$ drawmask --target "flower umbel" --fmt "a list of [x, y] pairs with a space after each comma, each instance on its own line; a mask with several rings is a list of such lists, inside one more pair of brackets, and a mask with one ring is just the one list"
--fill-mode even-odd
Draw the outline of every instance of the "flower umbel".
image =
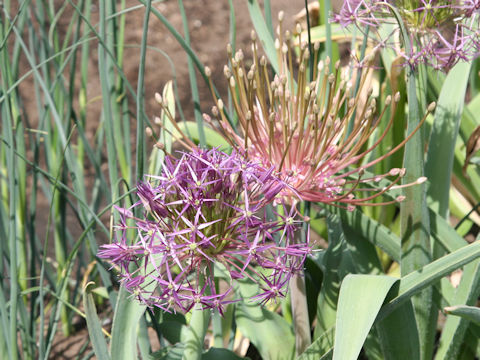
[[[217, 121], [212, 120], [207, 114], [203, 118], [213, 126], [219, 125], [218, 129], [232, 146], [246, 152], [248, 157], [269, 167], [274, 167], [279, 175], [290, 187], [283, 190], [282, 195], [309, 201], [321, 202], [349, 208], [359, 205], [373, 205], [370, 200], [382, 194], [395, 185], [405, 173], [404, 169], [394, 168], [383, 174], [368, 177], [364, 175], [366, 170], [400, 149], [413, 133], [402, 142], [383, 155], [372, 159], [371, 154], [385, 137], [393, 122], [393, 115], [375, 140], [371, 140], [379, 126], [388, 106], [393, 106], [390, 113], [394, 113], [399, 94], [387, 97], [385, 107], [378, 112], [375, 98], [370, 97], [371, 93], [363, 90], [369, 71], [363, 71], [359, 80], [358, 92], [354, 95], [352, 82], [341, 80], [340, 66], [338, 62], [333, 73], [329, 72], [329, 61], [321, 62], [313, 72], [312, 81], [309, 81], [309, 53], [306, 46], [301, 48], [299, 57], [300, 61], [297, 79], [293, 78], [292, 40], [288, 32], [284, 34], [278, 31], [282, 35], [276, 40], [278, 72], [271, 80], [265, 57], [258, 58], [256, 36], [252, 33], [253, 63], [247, 72], [242, 51], [234, 55], [229, 51], [231, 67], [225, 67], [224, 72], [228, 79], [240, 129], [239, 133], [230, 125], [222, 101], [218, 100], [212, 111]], [[393, 178], [389, 187], [363, 186], [367, 183], [376, 183], [386, 177]], [[361, 93], [368, 95], [367, 100], [362, 100]], [[360, 198], [358, 192], [364, 193]]]
[[425, 63], [437, 69], [447, 71], [459, 61], [470, 61], [480, 52], [480, 21], [479, 17], [480, 1], [476, 0], [459, 0], [455, 1], [431, 0], [411, 1], [413, 0], [387, 1], [363, 0], [345, 0], [340, 13], [333, 16], [333, 21], [337, 22], [344, 26], [355, 24], [362, 28], [367, 25], [375, 29], [385, 24], [397, 24], [390, 7], [394, 7], [400, 15], [409, 34], [412, 47], [411, 53], [402, 52], [398, 39], [398, 27], [386, 38], [382, 39], [381, 45], [387, 44], [399, 51], [406, 60], [406, 64], [413, 66], [419, 63]]
[[[246, 159], [238, 152], [229, 155], [216, 149], [208, 150], [197, 149], [190, 153], [185, 153], [178, 159], [166, 156], [162, 175], [146, 175], [146, 181], [138, 185], [137, 193], [140, 200], [129, 209], [118, 208], [122, 219], [117, 226], [117, 242], [102, 246], [98, 256], [110, 260], [119, 271], [122, 284], [136, 297], [147, 305], [156, 306], [168, 311], [188, 311], [196, 304], [201, 304], [203, 308], [216, 308], [222, 313], [224, 305], [236, 301], [232, 289], [232, 280], [249, 277], [260, 285], [262, 292], [255, 297], [262, 301], [284, 295], [289, 278], [303, 268], [304, 259], [311, 249], [307, 244], [293, 244], [294, 223], [289, 212], [288, 222], [274, 213], [272, 220], [267, 216], [266, 207], [287, 185], [273, 175], [273, 169], [266, 169]], [[225, 272], [227, 281], [216, 288], [213, 278], [214, 268]], [[137, 240], [128, 245], [127, 232], [133, 228], [137, 233]], [[142, 216], [136, 217], [133, 213], [134, 208], [142, 208]]]

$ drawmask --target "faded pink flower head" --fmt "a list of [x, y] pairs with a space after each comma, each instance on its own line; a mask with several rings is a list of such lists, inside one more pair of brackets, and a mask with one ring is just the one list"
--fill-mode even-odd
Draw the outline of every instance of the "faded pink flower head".
[[[225, 67], [224, 72], [229, 82], [235, 113], [238, 118], [238, 129], [230, 124], [222, 101], [218, 100], [212, 111], [217, 121], [213, 121], [207, 114], [204, 119], [219, 130], [234, 148], [238, 148], [247, 153], [248, 157], [263, 164], [267, 167], [273, 166], [279, 175], [290, 187], [283, 190], [281, 195], [294, 201], [299, 197], [303, 200], [326, 203], [351, 209], [359, 205], [377, 205], [386, 203], [373, 203], [369, 201], [383, 194], [396, 184], [405, 173], [404, 169], [393, 168], [383, 174], [366, 177], [365, 171], [400, 149], [413, 133], [397, 146], [384, 154], [372, 159], [371, 156], [392, 126], [393, 116], [388, 121], [382, 133], [376, 134], [387, 107], [392, 106], [391, 113], [394, 113], [399, 96], [387, 97], [385, 108], [378, 110], [376, 102], [369, 91], [364, 91], [369, 71], [364, 70], [360, 76], [358, 92], [353, 93], [352, 79], [343, 80], [338, 62], [332, 74], [329, 70], [329, 61], [319, 63], [310, 82], [308, 67], [309, 53], [306, 47], [300, 48], [298, 74], [295, 79], [290, 34], [283, 34], [276, 40], [278, 72], [272, 79], [266, 57], [259, 58], [254, 33], [252, 37], [254, 57], [248, 71], [241, 50], [234, 55], [230, 52], [230, 67]], [[387, 176], [391, 179], [391, 185], [385, 188], [379, 188], [374, 185]], [[401, 196], [392, 202], [404, 200]]]

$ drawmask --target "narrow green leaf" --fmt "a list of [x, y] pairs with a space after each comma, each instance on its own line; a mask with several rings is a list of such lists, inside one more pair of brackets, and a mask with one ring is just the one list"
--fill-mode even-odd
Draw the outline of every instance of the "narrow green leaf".
[[[442, 360], [454, 359], [458, 357], [470, 320], [471, 319], [448, 315], [441, 334], [435, 359]], [[480, 294], [480, 260], [477, 260], [464, 267], [462, 277], [460, 283], [457, 288], [454, 297], [451, 302], [453, 304], [461, 304], [464, 306], [475, 305]], [[449, 310], [445, 312], [449, 315]]]
[[99, 319], [97, 315], [95, 304], [93, 299], [91, 287], [95, 284], [91, 282], [86, 285], [84, 290], [83, 297], [83, 303], [85, 311], [86, 319], [88, 330], [89, 336], [96, 356], [98, 360], [109, 360], [108, 347], [105, 339], [102, 333], [102, 328]]
[[479, 325], [480, 325], [480, 308], [472, 306], [460, 305], [456, 305], [458, 306], [453, 306], [444, 308], [445, 313], [451, 315], [459, 316], [467, 320], [467, 321], [471, 321]]
[[343, 281], [340, 290], [337, 312], [335, 340], [333, 360], [357, 360], [365, 340], [387, 294], [393, 285], [393, 284], [399, 280], [389, 276], [357, 275], [352, 274], [346, 276]]
[[[203, 120], [201, 111], [200, 106], [199, 91], [198, 90], [196, 74], [192, 58], [188, 55], [187, 61], [192, 98], [194, 109], [194, 114], [195, 120], [197, 124], [197, 133], [198, 131], [200, 145], [203, 147], [206, 145], [206, 140], [204, 130]], [[178, 2], [183, 25], [184, 36], [185, 42], [187, 46], [191, 47], [188, 22], [182, 0], [179, 0]]]
[[379, 314], [379, 319], [382, 319], [398, 307], [416, 293], [440, 280], [444, 276], [450, 274], [451, 272], [480, 257], [480, 240], [473, 243], [442, 257], [407, 275], [400, 279], [399, 287], [394, 296], [387, 304], [383, 306]]
[[279, 66], [277, 58], [277, 54], [273, 37], [268, 28], [257, 0], [248, 0], [247, 4], [250, 16], [255, 29], [261, 43], [270, 62], [276, 73], [279, 73]]

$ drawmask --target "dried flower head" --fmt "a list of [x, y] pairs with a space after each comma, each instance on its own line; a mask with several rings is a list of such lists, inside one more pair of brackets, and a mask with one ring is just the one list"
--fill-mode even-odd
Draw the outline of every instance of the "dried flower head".
[[[238, 117], [239, 132], [231, 125], [220, 100], [215, 108], [216, 121], [204, 114], [204, 119], [219, 130], [234, 148], [238, 148], [247, 153], [248, 157], [263, 164], [267, 167], [274, 166], [279, 176], [291, 186], [283, 190], [283, 195], [295, 199], [297, 195], [304, 200], [327, 203], [352, 209], [357, 205], [373, 205], [370, 200], [382, 194], [397, 183], [406, 171], [395, 167], [386, 173], [370, 177], [365, 176], [365, 170], [386, 158], [403, 146], [413, 133], [397, 146], [375, 159], [365, 160], [384, 138], [392, 125], [393, 115], [376, 139], [372, 140], [388, 106], [395, 106], [400, 96], [387, 97], [386, 107], [377, 112], [376, 100], [369, 95], [367, 100], [361, 100], [369, 71], [362, 71], [356, 95], [350, 81], [341, 80], [340, 67], [338, 62], [333, 72], [329, 72], [329, 60], [319, 63], [313, 72], [312, 81], [309, 81], [309, 52], [306, 46], [300, 49], [298, 75], [295, 80], [290, 34], [279, 31], [280, 38], [276, 39], [278, 71], [272, 80], [266, 58], [257, 56], [257, 44], [253, 36], [253, 62], [248, 71], [241, 52], [230, 56], [231, 67], [226, 67], [224, 72], [229, 82], [235, 112]], [[391, 186], [385, 188], [363, 187], [368, 182], [375, 183], [386, 177], [392, 178]], [[359, 191], [364, 195], [360, 197], [356, 195]], [[291, 188], [295, 189], [294, 197]]]
[[410, 53], [402, 52], [400, 48], [398, 30], [397, 26], [386, 38], [382, 39], [381, 46], [387, 44], [397, 49], [406, 60], [406, 64], [413, 66], [419, 63], [425, 63], [437, 69], [447, 71], [459, 61], [469, 61], [477, 55], [480, 49], [479, 13], [480, 1], [476, 0], [460, 0], [454, 1], [432, 0], [410, 1], [412, 0], [390, 1], [358, 0], [345, 0], [340, 13], [333, 16], [333, 21], [337, 22], [344, 26], [355, 24], [361, 27], [368, 25], [373, 29], [377, 29], [383, 24], [397, 24], [390, 7], [397, 10], [409, 34], [412, 49]]
[[[295, 212], [293, 208], [282, 215], [274, 213], [267, 217], [266, 207], [286, 185], [273, 175], [273, 169], [266, 169], [253, 162], [246, 160], [238, 151], [229, 155], [216, 149], [208, 150], [197, 149], [190, 153], [184, 153], [180, 159], [166, 157], [161, 175], [148, 175], [145, 182], [138, 184], [137, 193], [140, 200], [128, 209], [117, 208], [121, 216], [121, 221], [116, 227], [116, 242], [102, 246], [98, 256], [110, 260], [119, 271], [122, 284], [137, 298], [149, 306], [157, 306], [167, 311], [189, 311], [196, 303], [205, 308], [216, 308], [223, 314], [223, 306], [236, 300], [232, 290], [232, 280], [248, 278], [259, 284], [262, 290], [255, 298], [263, 303], [286, 293], [286, 285], [291, 276], [302, 269], [305, 257], [312, 249], [306, 244], [292, 243], [296, 227]], [[227, 282], [218, 288], [213, 279], [214, 268], [228, 275]], [[137, 238], [132, 242], [127, 236], [134, 228]], [[140, 216], [134, 216], [134, 208], [142, 209]]]

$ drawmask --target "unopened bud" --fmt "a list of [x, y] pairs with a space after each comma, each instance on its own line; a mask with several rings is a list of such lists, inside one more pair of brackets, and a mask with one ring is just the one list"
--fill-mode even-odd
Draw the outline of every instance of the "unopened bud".
[[217, 104], [219, 111], [223, 111], [224, 105], [222, 100], [220, 98], [217, 103]]
[[165, 145], [163, 143], [159, 142], [157, 142], [154, 146], [160, 150], [164, 150], [165, 149]]
[[154, 119], [154, 123], [158, 125], [162, 124], [162, 122], [160, 118], [159, 117], [155, 117]]
[[400, 202], [404, 201], [406, 197], [404, 195], [401, 195], [397, 196], [395, 200], [398, 202]]
[[423, 176], [421, 177], [419, 177], [416, 182], [416, 184], [421, 184], [427, 181], [427, 177]]
[[302, 32], [302, 28], [299, 22], [298, 24], [297, 22], [295, 30], [297, 34], [300, 34]]
[[400, 100], [400, 96], [401, 98], [400, 92], [396, 92], [394, 96], [394, 100], [397, 104]]
[[207, 77], [210, 77], [211, 75], [211, 69], [207, 66], [205, 66], [205, 73]]
[[391, 95], [388, 95], [385, 100], [385, 105], [388, 106], [391, 104], [391, 99], [392, 101]]
[[162, 105], [163, 103], [162, 97], [157, 91], [155, 94], [155, 99], [157, 102], [158, 103]]
[[219, 113], [218, 108], [215, 106], [213, 106], [211, 110], [213, 115], [216, 117], [218, 117]]
[[432, 112], [434, 111], [436, 107], [436, 103], [434, 102], [433, 102], [429, 104], [427, 110], [429, 111], [427, 112]]
[[228, 78], [230, 78], [231, 74], [230, 68], [226, 65], [224, 65], [224, 70], [223, 68], [224, 75]]
[[146, 127], [145, 130], [145, 134], [146, 132], [147, 137], [152, 137], [153, 133], [152, 129], [150, 127]]
[[256, 35], [255, 31], [253, 30], [252, 29], [250, 36], [250, 37], [252, 41], [256, 41], [257, 36]]
[[240, 51], [239, 49], [235, 55], [235, 60], [239, 62], [240, 62], [244, 59], [244, 55], [242, 50], [240, 48]]
[[281, 22], [284, 20], [284, 11], [280, 11], [278, 14], [278, 21]]
[[280, 46], [280, 41], [277, 37], [275, 40], [275, 49], [278, 50], [279, 50], [281, 45]]

